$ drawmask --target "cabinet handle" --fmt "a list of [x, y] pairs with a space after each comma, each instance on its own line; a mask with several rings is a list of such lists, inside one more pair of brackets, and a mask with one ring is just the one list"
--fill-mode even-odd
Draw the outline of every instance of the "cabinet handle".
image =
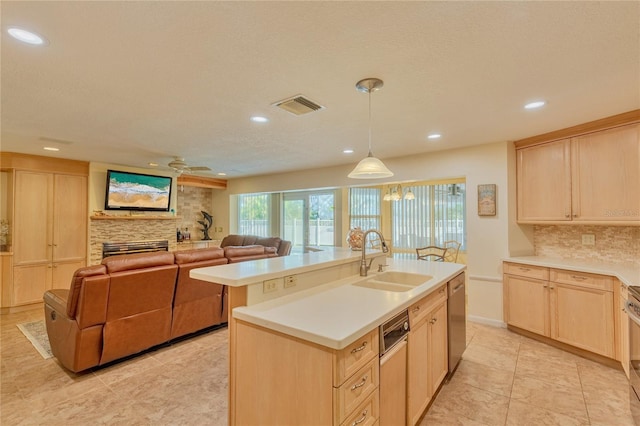
[[571, 279], [572, 278], [576, 280], [580, 280], [581, 281], [586, 280], [589, 278], [582, 276], [571, 275]]
[[444, 287], [440, 289], [439, 292], [440, 293], [444, 293], [446, 289], [445, 287]]
[[550, 286], [546, 285], [543, 285], [543, 288], [547, 288]]
[[530, 268], [520, 267], [519, 269], [524, 272], [526, 272], [530, 271]]
[[360, 347], [356, 348], [355, 348], [350, 352], [353, 354], [361, 351], [364, 350], [367, 344], [366, 340]]
[[573, 218], [577, 218], [579, 216], [577, 214], [573, 214]]
[[433, 323], [437, 322], [437, 318], [432, 318], [429, 322], [431, 323], [429, 324], [435, 324]]
[[366, 374], [361, 380], [361, 382], [353, 385], [351, 388], [352, 392], [353, 391], [363, 386], [366, 382], [368, 378], [368, 377]]
[[368, 410], [364, 410], [362, 413], [362, 417], [356, 420], [352, 423], [352, 426], [356, 426], [361, 423], [365, 420], [368, 413]]
[[412, 309], [412, 313], [418, 312], [420, 310], [420, 306], [415, 307], [417, 308]]
[[549, 286], [549, 290], [550, 289], [552, 290], [556, 288], [553, 286]]
[[570, 214], [565, 214], [565, 218], [570, 218]]
[[46, 245], [49, 247], [52, 247], [54, 245], [50, 243]]

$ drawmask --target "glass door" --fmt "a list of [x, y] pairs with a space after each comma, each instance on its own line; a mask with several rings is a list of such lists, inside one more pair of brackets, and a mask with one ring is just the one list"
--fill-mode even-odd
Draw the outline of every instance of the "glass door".
[[334, 192], [306, 192], [304, 193], [285, 193], [283, 199], [283, 219], [284, 239], [292, 241], [292, 252], [305, 252], [310, 247], [335, 246], [335, 240], [335, 199]]

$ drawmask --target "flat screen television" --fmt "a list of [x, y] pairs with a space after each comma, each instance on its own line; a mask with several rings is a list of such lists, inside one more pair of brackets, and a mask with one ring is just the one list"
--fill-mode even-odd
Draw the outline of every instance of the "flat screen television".
[[158, 211], [169, 211], [172, 185], [172, 177], [143, 174], [111, 170], [107, 170], [107, 176], [105, 202], [105, 210], [112, 210]]

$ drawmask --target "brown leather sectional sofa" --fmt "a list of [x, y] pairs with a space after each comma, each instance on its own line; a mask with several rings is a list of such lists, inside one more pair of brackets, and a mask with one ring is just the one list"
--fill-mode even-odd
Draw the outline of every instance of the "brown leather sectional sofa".
[[53, 289], [44, 293], [46, 327], [53, 354], [63, 366], [75, 373], [128, 356], [202, 329], [227, 322], [226, 286], [204, 282], [189, 277], [190, 269], [277, 256], [277, 247], [254, 245], [242, 247], [209, 248], [171, 252], [157, 252], [115, 256], [104, 258], [102, 264], [80, 268], [75, 272], [70, 289]]

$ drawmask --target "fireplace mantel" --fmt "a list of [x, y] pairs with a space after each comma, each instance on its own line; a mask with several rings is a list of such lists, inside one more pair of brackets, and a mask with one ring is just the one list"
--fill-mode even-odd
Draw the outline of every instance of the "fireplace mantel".
[[107, 215], [95, 215], [90, 217], [91, 220], [176, 220], [182, 218], [179, 216], [159, 216], [137, 215], [128, 216], [122, 215], [115, 215], [111, 216]]

